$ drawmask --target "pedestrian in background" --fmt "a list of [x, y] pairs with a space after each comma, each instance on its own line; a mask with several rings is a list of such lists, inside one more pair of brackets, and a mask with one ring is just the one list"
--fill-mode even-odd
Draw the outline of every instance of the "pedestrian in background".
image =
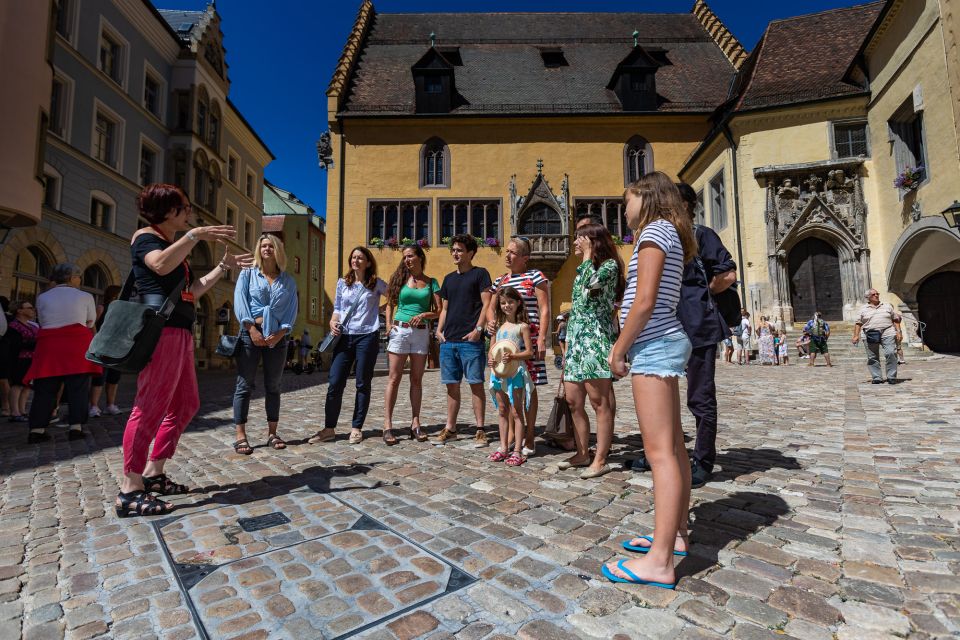
[[258, 365], [262, 359], [265, 396], [265, 409], [268, 429], [267, 446], [277, 450], [286, 448], [286, 442], [277, 434], [280, 414], [280, 388], [287, 352], [286, 343], [291, 332], [298, 313], [298, 296], [296, 281], [286, 270], [287, 259], [282, 241], [274, 234], [263, 234], [259, 239], [254, 256], [254, 267], [240, 271], [234, 291], [234, 309], [242, 327], [235, 355], [238, 373], [233, 401], [233, 414], [237, 437], [232, 447], [239, 454], [248, 455], [253, 452], [246, 435], [246, 425], [249, 411], [250, 397], [254, 389]]
[[12, 334], [8, 330], [12, 317], [9, 313], [10, 305], [9, 298], [0, 295], [0, 323], [3, 331], [0, 335], [0, 406], [0, 417], [11, 417], [9, 393], [10, 389], [9, 380], [12, 366], [16, 360], [16, 354], [12, 353], [10, 345]]
[[865, 338], [865, 347], [867, 354], [867, 361], [873, 384], [881, 384], [884, 380], [884, 372], [881, 368], [880, 353], [882, 348], [885, 364], [886, 383], [897, 384], [897, 364], [896, 345], [898, 340], [902, 340], [901, 316], [890, 303], [881, 303], [877, 289], [870, 289], [865, 293], [866, 303], [861, 307], [854, 327], [853, 344], [858, 345], [862, 334]]
[[609, 364], [614, 375], [625, 376], [630, 371], [635, 407], [645, 449], [653, 474], [654, 510], [654, 531], [652, 536], [633, 539], [624, 544], [627, 549], [642, 553], [643, 557], [609, 563], [602, 567], [603, 574], [611, 581], [648, 585], [671, 589], [675, 587], [674, 551], [686, 552], [688, 544], [687, 526], [690, 496], [691, 470], [680, 421], [679, 378], [683, 376], [692, 347], [677, 314], [684, 264], [696, 257], [697, 245], [691, 221], [676, 186], [664, 173], [655, 170], [629, 186], [626, 192], [626, 219], [630, 229], [637, 229], [637, 240], [629, 267], [621, 317], [621, 332], [609, 355]]
[[27, 404], [30, 392], [29, 386], [25, 385], [23, 379], [30, 367], [35, 350], [39, 325], [35, 322], [36, 312], [32, 303], [25, 300], [13, 302], [11, 309], [13, 315], [8, 324], [8, 345], [11, 361], [9, 373], [9, 401], [11, 416], [9, 422], [28, 423]]
[[751, 341], [751, 336], [752, 332], [749, 312], [742, 308], [741, 313], [741, 321], [736, 333], [738, 340], [738, 351], [737, 355], [738, 361], [738, 365], [742, 365], [749, 364]]
[[469, 234], [459, 234], [450, 239], [450, 253], [456, 269], [445, 276], [439, 292], [441, 307], [436, 333], [440, 348], [441, 383], [447, 387], [447, 417], [443, 432], [455, 440], [457, 432], [457, 420], [461, 402], [460, 386], [464, 377], [469, 385], [476, 428], [474, 439], [476, 448], [487, 447], [488, 438], [484, 428], [485, 410], [484, 370], [486, 357], [484, 350], [484, 315], [492, 297], [490, 291], [491, 279], [488, 270], [471, 263], [478, 249], [477, 241]]
[[330, 331], [339, 337], [333, 352], [333, 359], [328, 376], [327, 393], [324, 406], [325, 426], [307, 441], [312, 444], [334, 440], [336, 428], [342, 406], [342, 397], [351, 368], [355, 365], [356, 395], [349, 439], [350, 444], [359, 444], [363, 439], [362, 431], [370, 404], [372, 378], [379, 350], [379, 318], [380, 298], [387, 293], [387, 283], [377, 276], [377, 262], [367, 247], [357, 246], [350, 253], [347, 272], [337, 281], [333, 312], [330, 322]]
[[65, 391], [69, 408], [68, 421], [69, 427], [68, 438], [72, 440], [84, 438], [82, 427], [88, 422], [90, 383], [91, 376], [101, 374], [101, 368], [86, 359], [85, 355], [93, 336], [92, 330], [96, 320], [96, 304], [92, 295], [79, 289], [82, 279], [82, 271], [73, 263], [60, 263], [53, 268], [50, 279], [53, 286], [37, 297], [36, 308], [40, 328], [30, 368], [24, 376], [23, 382], [32, 386], [34, 395], [30, 410], [28, 443], [39, 443], [52, 438], [45, 430], [56, 408], [61, 385]]
[[[105, 369], [98, 375], [93, 376], [91, 380], [89, 417], [97, 417], [101, 415], [99, 404], [101, 395], [105, 391], [107, 405], [102, 412], [111, 415], [117, 415], [122, 413], [116, 403], [116, 399], [121, 372], [115, 369]], [[100, 331], [110, 304], [118, 298], [122, 289], [119, 285], [110, 285], [104, 291], [104, 302], [97, 311], [97, 319], [95, 325], [95, 330]]]
[[820, 311], [815, 311], [814, 316], [805, 324], [804, 331], [810, 335], [809, 350], [809, 366], [815, 366], [815, 363], [817, 354], [823, 354], [828, 367], [832, 367], [831, 359], [829, 354], [828, 341], [830, 334], [830, 328], [828, 323], [822, 319], [822, 315]]
[[774, 335], [776, 328], [774, 324], [770, 322], [767, 316], [761, 316], [755, 331], [758, 338], [759, 350], [759, 359], [761, 365], [773, 365], [775, 362], [775, 350]]
[[[135, 232], [131, 239], [131, 256], [136, 290], [142, 303], [159, 310], [169, 299], [176, 306], [162, 330], [151, 360], [138, 376], [136, 397], [123, 434], [123, 479], [114, 505], [118, 517], [167, 514], [173, 509], [173, 504], [159, 500], [155, 494], [174, 495], [188, 493], [188, 487], [169, 480], [164, 471], [165, 463], [174, 455], [180, 438], [199, 407], [194, 351], [193, 325], [196, 319], [195, 302], [231, 269], [251, 266], [253, 258], [248, 254], [233, 255], [227, 249], [216, 267], [198, 279], [193, 273], [187, 259], [199, 241], [225, 242], [236, 237], [235, 227], [224, 225], [190, 228], [194, 219], [191, 203], [181, 188], [170, 184], [149, 184], [141, 191], [137, 199], [139, 213], [150, 225]], [[186, 232], [177, 239], [173, 239], [178, 232]]]
[[298, 351], [299, 353], [299, 363], [302, 367], [306, 365], [313, 346], [312, 339], [309, 332], [309, 329], [304, 328], [300, 338]]
[[383, 440], [388, 445], [398, 444], [392, 432], [392, 420], [404, 366], [409, 357], [410, 363], [409, 380], [409, 396], [412, 412], [410, 427], [411, 438], [421, 442], [428, 440], [428, 436], [421, 430], [420, 415], [422, 400], [422, 379], [426, 367], [430, 338], [429, 321], [438, 318], [441, 302], [439, 294], [440, 286], [437, 280], [425, 274], [426, 254], [418, 244], [403, 248], [401, 261], [390, 280], [387, 293], [388, 358], [389, 372], [385, 393], [385, 410]]

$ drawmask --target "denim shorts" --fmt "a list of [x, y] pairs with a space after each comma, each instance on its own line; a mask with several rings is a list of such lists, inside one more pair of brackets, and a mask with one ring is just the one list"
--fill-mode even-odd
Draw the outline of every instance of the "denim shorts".
[[688, 359], [692, 351], [692, 346], [685, 332], [681, 330], [655, 339], [636, 344], [630, 348], [627, 359], [630, 366], [630, 373], [636, 375], [650, 375], [664, 378], [684, 376]]
[[464, 377], [468, 384], [480, 384], [484, 382], [486, 359], [484, 351], [484, 342], [443, 342], [440, 346], [440, 354], [441, 384], [459, 384]]
[[417, 328], [396, 326], [395, 324], [391, 329], [388, 335], [389, 339], [386, 350], [390, 353], [399, 354], [413, 354], [424, 355], [428, 354], [429, 340], [429, 330], [425, 327]]

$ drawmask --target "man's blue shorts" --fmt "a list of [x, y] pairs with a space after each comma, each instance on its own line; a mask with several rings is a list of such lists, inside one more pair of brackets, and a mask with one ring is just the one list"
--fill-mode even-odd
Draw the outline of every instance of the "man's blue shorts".
[[468, 384], [480, 384], [484, 383], [486, 360], [483, 341], [469, 342], [442, 342], [440, 347], [441, 384], [459, 384], [464, 377]]

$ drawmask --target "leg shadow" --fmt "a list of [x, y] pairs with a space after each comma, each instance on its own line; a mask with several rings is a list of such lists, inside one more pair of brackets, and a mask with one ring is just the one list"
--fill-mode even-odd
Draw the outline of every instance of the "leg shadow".
[[691, 553], [677, 565], [677, 576], [693, 576], [716, 566], [720, 551], [735, 542], [741, 542], [767, 527], [771, 526], [790, 511], [789, 505], [778, 495], [758, 492], [737, 492], [717, 500], [701, 503], [692, 509], [693, 523], [691, 530]]
[[742, 447], [725, 449], [722, 453], [718, 453], [714, 469], [714, 481], [734, 480], [742, 476], [754, 473], [761, 473], [775, 468], [793, 470], [797, 470], [802, 468], [797, 459], [776, 449], [764, 448], [757, 449]]

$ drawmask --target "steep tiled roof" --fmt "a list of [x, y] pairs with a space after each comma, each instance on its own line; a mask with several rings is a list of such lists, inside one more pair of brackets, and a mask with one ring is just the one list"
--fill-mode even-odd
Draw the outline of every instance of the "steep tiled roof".
[[844, 75], [883, 6], [883, 1], [780, 20], [771, 22], [759, 44], [743, 67], [744, 87], [737, 102], [737, 110], [767, 107], [860, 93], [866, 91], [866, 87], [844, 80]]
[[195, 11], [173, 10], [158, 9], [157, 11], [170, 26], [178, 35], [182, 40], [189, 40], [191, 32], [198, 26], [205, 13], [204, 11]]
[[[711, 112], [727, 97], [728, 85], [736, 70], [694, 14], [598, 13], [498, 13], [376, 14], [363, 44], [342, 111], [349, 113], [414, 113], [415, 94], [411, 68], [429, 48], [431, 32], [440, 51], [456, 47], [463, 64], [455, 67], [456, 88], [463, 102], [454, 112], [620, 112], [622, 106], [614, 93], [606, 87], [618, 64], [632, 51], [634, 29], [638, 31], [638, 43], [662, 63], [655, 75], [661, 111]], [[560, 47], [569, 65], [546, 69], [539, 47]]]
[[278, 233], [283, 231], [285, 216], [283, 215], [264, 215], [262, 218], [262, 233]]

